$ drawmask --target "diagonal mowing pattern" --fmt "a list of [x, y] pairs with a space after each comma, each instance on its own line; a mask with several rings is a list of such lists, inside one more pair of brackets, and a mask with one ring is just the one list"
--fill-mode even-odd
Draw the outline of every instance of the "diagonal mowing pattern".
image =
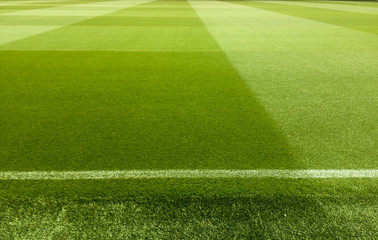
[[[203, 169], [300, 168], [300, 162], [293, 162], [287, 143], [276, 126], [235, 71], [187, 2], [183, 1], [173, 2], [157, 1], [114, 13], [73, 26], [69, 26], [8, 44], [2, 49], [60, 49], [72, 51], [2, 51], [0, 77], [7, 80], [1, 82], [1, 123], [2, 137], [0, 141], [1, 160], [0, 165], [1, 170], [45, 170], [168, 169]], [[117, 50], [131, 50], [126, 52], [101, 52], [91, 51], [99, 48]], [[162, 25], [157, 27], [150, 15], [151, 11], [161, 15], [154, 19]], [[129, 16], [144, 15], [145, 20], [137, 21]], [[89, 26], [104, 21], [107, 26]], [[166, 21], [177, 22], [177, 27]], [[171, 17], [161, 19], [162, 15]], [[72, 30], [76, 34], [69, 35]]]
[[[302, 160], [309, 169], [377, 168], [377, 131], [376, 124], [378, 116], [375, 109], [378, 104], [376, 95], [377, 87], [377, 36], [346, 28], [263, 10], [256, 8], [215, 1], [202, 2], [192, 1], [191, 3], [201, 18], [234, 65], [250, 85], [280, 127], [292, 147], [295, 157]], [[255, 6], [253, 2], [247, 2], [251, 6]]]
[[[26, 39], [25, 41], [17, 41], [1, 46], [0, 49], [31, 50], [88, 50], [92, 51], [96, 50], [107, 51], [172, 51], [219, 51], [219, 49], [209, 35], [207, 31], [196, 18], [195, 12], [186, 7], [180, 1], [174, 4], [170, 3], [168, 8], [163, 2], [162, 4], [142, 5], [136, 8], [131, 8], [126, 11], [121, 11], [98, 18], [62, 28], [56, 31], [51, 31], [45, 34]], [[187, 16], [184, 20], [181, 16]], [[163, 16], [167, 16], [167, 18], [160, 18]], [[100, 25], [93, 25], [97, 23]]]
[[312, 7], [326, 9], [341, 11], [354, 12], [360, 13], [373, 14], [377, 15], [378, 13], [378, 9], [376, 8], [369, 7], [357, 6], [341, 5], [337, 3], [339, 2], [333, 2], [336, 4], [324, 4], [319, 2], [315, 3], [308, 2], [290, 1], [272, 1], [272, 3], [283, 4], [290, 4], [300, 6], [308, 7]]
[[58, 7], [67, 4], [71, 4], [76, 2], [78, 1], [58, 1], [50, 2], [52, 1], [46, 2], [40, 1], [25, 1], [27, 2], [19, 1], [12, 1], [10, 2], [0, 2], [0, 17], [2, 13], [3, 14], [15, 12], [20, 11], [30, 10], [48, 8], [54, 7]]
[[[4, 2], [0, 2], [0, 17], [2, 14], [7, 15], [22, 15], [24, 14], [29, 15], [40, 11], [43, 13], [52, 13], [48, 10], [55, 10], [63, 9], [67, 6], [69, 8], [78, 5], [78, 7], [82, 6], [85, 4], [92, 5], [97, 2], [98, 3], [111, 1], [109, 0], [90, 1], [88, 0], [84, 1], [82, 0], [79, 1], [75, 0], [67, 1], [69, 0], [64, 0], [62, 1], [20, 1]], [[120, 3], [123, 0], [119, 0]], [[139, 1], [133, 1], [137, 3]]]
[[288, 15], [317, 21], [349, 28], [370, 33], [374, 34], [378, 34], [378, 28], [377, 24], [378, 16], [374, 14], [369, 14], [353, 12], [340, 11], [314, 7], [298, 6], [286, 4], [282, 4], [278, 1], [272, 2], [239, 1], [231, 1], [234, 3], [253, 7], [276, 12]]
[[[378, 7], [378, 5], [376, 1], [337, 1], [337, 4], [346, 5], [358, 6], [369, 7]], [[327, 4], [335, 4], [335, 1], [309, 1], [312, 2], [317, 2]]]
[[[278, 179], [271, 178], [190, 178], [118, 179], [70, 180], [54, 181], [46, 180], [30, 181], [0, 180], [0, 239], [49, 239], [53, 238], [66, 239], [79, 238], [106, 239], [110, 237], [123, 239], [132, 238], [144, 239], [159, 238], [191, 239], [196, 238], [225, 239], [296, 239], [300, 238], [349, 239], [373, 239], [378, 228], [376, 201], [377, 191], [377, 178], [307, 179]], [[100, 100], [108, 100], [109, 107], [119, 106], [119, 111], [123, 110], [121, 104], [110, 98], [113, 93], [115, 99], [125, 88], [119, 79], [128, 80], [132, 78], [118, 74], [125, 65], [119, 64], [112, 69], [117, 71], [110, 76], [105, 75], [110, 65], [129, 57], [131, 63], [135, 56], [141, 58], [139, 63], [146, 61], [154, 61], [163, 66], [158, 57], [154, 59], [140, 55], [124, 55], [114, 58], [111, 54], [97, 53], [83, 55], [77, 60], [78, 55], [73, 53], [60, 60], [63, 55], [58, 52], [44, 52], [33, 56], [29, 53], [20, 52], [16, 63], [14, 53], [2, 56], [10, 58], [15, 63], [7, 65], [13, 73], [4, 76], [12, 76], [16, 82], [5, 82], [7, 92], [13, 86], [13, 94], [0, 94], [1, 101], [8, 96], [19, 99], [13, 111], [5, 111], [10, 117], [14, 116], [18, 121], [13, 129], [0, 128], [1, 139], [7, 130], [23, 135], [22, 131], [31, 126], [37, 131], [43, 129], [41, 136], [52, 129], [63, 129], [51, 133], [77, 137], [76, 133], [63, 131], [75, 129], [62, 125], [70, 116], [78, 131], [84, 132], [88, 130], [87, 124], [103, 122], [107, 124], [95, 124], [97, 128], [91, 132], [100, 133], [110, 123], [105, 117], [113, 117], [116, 113], [102, 114], [92, 114], [93, 117], [105, 116], [103, 119], [86, 119], [80, 115], [85, 105], [88, 112], [95, 111], [88, 102], [93, 101], [95, 82], [104, 80], [109, 82], [96, 86], [103, 87], [97, 96], [101, 106], [107, 105]], [[176, 62], [188, 57], [184, 65], [194, 59], [199, 62], [194, 69], [209, 75], [210, 80], [214, 71], [205, 71], [201, 65], [221, 63], [220, 69], [230, 70], [229, 65], [224, 64], [223, 55], [208, 55], [209, 62], [199, 55], [182, 54], [175, 58]], [[75, 71], [84, 65], [89, 69], [78, 73], [85, 74], [90, 73], [92, 77], [75, 76], [71, 75], [64, 76], [63, 71]], [[178, 67], [172, 71], [165, 70], [165, 78], [185, 67], [168, 63], [166, 67]], [[179, 15], [183, 12], [170, 11], [162, 4], [164, 14]], [[108, 58], [107, 63], [96, 67], [96, 58]], [[74, 108], [67, 106], [71, 102], [77, 101], [78, 113], [71, 112]], [[154, 90], [144, 88], [150, 83], [140, 79], [145, 94]], [[143, 16], [147, 14], [142, 10], [131, 12], [135, 16]], [[39, 128], [38, 124], [43, 121], [48, 122], [47, 128]], [[101, 74], [100, 79], [94, 78], [90, 70]], [[113, 84], [118, 84], [119, 92], [108, 87]], [[57, 70], [59, 64], [68, 64], [67, 68]], [[149, 11], [148, 15], [153, 14], [160, 15], [161, 11]], [[89, 79], [87, 92], [82, 84]], [[0, 157], [4, 152], [4, 145], [0, 144]], [[116, 135], [109, 136], [109, 141], [116, 141]], [[38, 151], [26, 141], [27, 146], [34, 150], [34, 154]], [[66, 104], [53, 103], [60, 98]], [[51, 113], [46, 112], [58, 106], [62, 106]], [[43, 63], [49, 67], [43, 72], [38, 68], [44, 68]], [[136, 71], [125, 70], [130, 74], [138, 75]], [[45, 100], [51, 90], [50, 102]], [[79, 97], [69, 100], [76, 92]], [[4, 122], [4, 118], [0, 117], [0, 127]], [[63, 121], [50, 122], [60, 117]], [[38, 82], [37, 77], [46, 76]], [[27, 71], [24, 75], [16, 72]], [[163, 81], [164, 77], [153, 80]], [[38, 62], [43, 58], [48, 58], [42, 62]], [[35, 124], [26, 123], [35, 120]], [[51, 128], [50, 124], [55, 124], [55, 128]], [[65, 91], [72, 91], [71, 96]], [[2, 114], [4, 105], [0, 106]], [[19, 61], [22, 67], [16, 66]], [[180, 80], [189, 83], [185, 78]], [[230, 86], [222, 83], [223, 87]], [[211, 91], [204, 91], [205, 95]], [[75, 146], [77, 150], [82, 146]], [[57, 135], [56, 139], [63, 136]], [[36, 71], [31, 70], [35, 66]]]
[[105, 3], [109, 8], [104, 8], [103, 5], [99, 5], [99, 3], [91, 2], [79, 4], [72, 4], [72, 2], [66, 2], [63, 6], [48, 8], [41, 10], [28, 10], [9, 13], [0, 15], [0, 45], [4, 44], [45, 32], [63, 27], [71, 24], [89, 19], [101, 15], [110, 13], [115, 11], [147, 2], [151, 0], [141, 0], [137, 1], [127, 0], [121, 1], [109, 1]]

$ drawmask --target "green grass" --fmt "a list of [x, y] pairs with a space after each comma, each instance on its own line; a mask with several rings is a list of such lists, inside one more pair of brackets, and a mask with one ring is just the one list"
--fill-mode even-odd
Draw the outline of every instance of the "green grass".
[[[4, 45], [6, 49], [16, 48], [73, 49], [69, 52], [53, 51], [2, 51], [4, 68], [0, 74], [7, 80], [2, 82], [3, 94], [10, 96], [2, 104], [6, 125], [3, 129], [8, 133], [2, 140], [3, 148], [1, 170], [74, 170], [103, 169], [160, 169], [173, 168], [190, 169], [213, 168], [229, 169], [240, 168], [287, 168], [300, 167], [300, 163], [290, 161], [290, 150], [278, 128], [251, 93], [248, 87], [233, 68], [198, 18], [178, 19], [196, 26], [191, 28], [161, 27], [109, 27], [114, 13]], [[104, 22], [106, 29], [103, 36], [98, 34], [98, 27], [80, 27]], [[124, 18], [124, 22], [114, 21], [117, 25], [141, 25], [132, 18]], [[109, 50], [139, 50], [124, 52], [96, 52], [100, 47]], [[162, 52], [143, 52], [149, 49], [156, 49]], [[160, 5], [155, 2], [141, 6]], [[163, 50], [179, 50], [182, 52], [168, 52]], [[195, 12], [187, 5], [186, 11]], [[76, 49], [87, 49], [87, 51], [72, 51]], [[128, 12], [128, 8], [117, 12]], [[206, 50], [211, 52], [195, 52], [200, 50]]]
[[26, 21], [30, 29], [30, 25], [34, 25], [38, 26], [39, 25], [48, 26], [52, 25], [55, 26], [59, 26], [72, 23], [72, 22], [81, 21], [86, 19], [86, 17], [80, 16], [75, 16], [68, 18], [64, 16], [16, 16], [18, 15], [12, 16], [1, 16], [0, 14], [0, 25], [10, 26], [14, 26], [25, 25]]
[[[179, 239], [262, 239], [292, 239], [296, 238], [327, 239], [372, 239], [377, 236], [373, 233], [378, 230], [373, 222], [377, 220], [374, 200], [365, 198], [353, 199], [333, 199], [314, 197], [282, 197], [257, 196], [253, 197], [241, 197], [187, 198], [183, 197], [173, 198], [134, 198], [123, 200], [63, 200], [40, 198], [36, 201], [24, 200], [17, 200], [10, 202], [2, 203], [0, 216], [3, 221], [0, 236], [4, 239], [75, 239], [79, 238], [94, 239]], [[367, 232], [361, 235], [361, 229]]]
[[279, 180], [269, 179], [260, 180], [237, 180], [233, 179], [211, 180], [183, 180], [165, 179], [152, 180], [70, 181], [29, 181], [25, 182], [15, 181], [3, 181], [1, 185], [0, 214], [1, 239], [29, 238], [36, 239], [61, 238], [74, 239], [80, 237], [99, 239], [105, 238], [120, 239], [124, 238], [183, 239], [258, 239], [262, 238], [281, 239], [305, 238], [328, 239], [373, 239], [378, 229], [376, 204], [377, 196], [376, 180]]
[[373, 0], [371, 1], [316, 1], [314, 2], [324, 3], [335, 4], [348, 5], [354, 5], [368, 7], [373, 7], [377, 8], [378, 7], [375, 0], [374, 2]]
[[42, 51], [26, 52], [3, 51], [1, 76], [6, 80], [1, 83], [5, 98], [1, 107], [4, 114], [2, 118], [4, 134], [2, 140], [2, 170], [69, 170], [112, 169], [167, 169], [178, 168], [185, 169], [218, 168], [224, 169], [243, 168], [294, 168], [296, 163], [290, 161], [290, 151], [283, 138], [275, 125], [228, 62], [222, 53], [197, 53], [163, 52], [159, 53], [127, 52], [49, 52]]
[[357, 30], [375, 34], [378, 34], [377, 18], [377, 14], [368, 14], [353, 12], [342, 11], [320, 8], [300, 6], [290, 5], [284, 5], [271, 3], [248, 1], [231, 1], [236, 3], [263, 9], [289, 15], [317, 21], [340, 26], [346, 27]]
[[[239, 2], [233, 1], [230, 8], [224, 8], [231, 3], [220, 3], [216, 6], [205, 8], [206, 3], [195, 2], [194, 7], [205, 24], [227, 55], [229, 60], [249, 85], [266, 110], [278, 124], [292, 149], [294, 159], [298, 159], [306, 168], [376, 168], [377, 151], [376, 144], [378, 114], [374, 109], [378, 103], [374, 93], [377, 86], [376, 78], [377, 66], [377, 40], [375, 35], [335, 25], [327, 24], [309, 19], [304, 9], [300, 9], [294, 14], [287, 14], [286, 5], [273, 3], [249, 2]], [[348, 19], [353, 19], [356, 13], [351, 13]], [[297, 17], [301, 14], [306, 15], [306, 19]], [[333, 11], [335, 15], [340, 12]]]
[[72, 1], [52, 2], [47, 2], [49, 1], [44, 2], [34, 3], [30, 0], [30, 4], [24, 3], [21, 4], [16, 1], [5, 1], [7, 2], [11, 2], [15, 4], [0, 5], [0, 12], [3, 13], [6, 11], [7, 13], [12, 12], [22, 11], [29, 10], [34, 10], [48, 8], [52, 8], [56, 7], [63, 6], [66, 4], [76, 4], [82, 1]]
[[[89, 1], [54, 1], [0, 4], [0, 171], [32, 171], [162, 169], [377, 169], [377, 62], [378, 56], [377, 15], [364, 13], [269, 2], [241, 1]], [[152, 179], [62, 180], [0, 180], [0, 239], [324, 239], [373, 239], [377, 237], [378, 224], [376, 203], [378, 199], [376, 178], [283, 179], [279, 178], [157, 178]], [[376, 3], [356, 2], [344, 3], [327, 2], [341, 6], [362, 6], [373, 12], [376, 7]]]

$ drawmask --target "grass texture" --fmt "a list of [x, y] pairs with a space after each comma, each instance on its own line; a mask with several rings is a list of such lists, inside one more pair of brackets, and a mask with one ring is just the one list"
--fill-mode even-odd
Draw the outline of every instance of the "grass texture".
[[154, 180], [122, 180], [54, 181], [13, 181], [1, 182], [0, 217], [1, 239], [73, 239], [83, 237], [93, 239], [139, 239], [143, 238], [156, 239], [228, 239], [232, 238], [243, 239], [258, 239], [262, 238], [279, 239], [307, 238], [316, 239], [375, 239], [378, 228], [376, 203], [377, 195], [376, 180], [335, 180], [331, 179], [311, 180], [280, 180], [269, 178], [263, 179], [238, 180], [233, 179], [211, 180], [160, 179]]
[[183, 169], [210, 168], [290, 168], [289, 153], [285, 141], [271, 120], [227, 61], [222, 53], [187, 53], [167, 52], [161, 53], [121, 52], [53, 52], [11, 52], [7, 51], [2, 53], [4, 57], [2, 76], [9, 76], [2, 83], [4, 92], [8, 96], [2, 104], [8, 134], [1, 139], [5, 150], [2, 155], [1, 170], [69, 170], [108, 169], [162, 169], [179, 168]]
[[[377, 70], [378, 48], [376, 3], [368, 2], [178, 1], [122, 0], [118, 1], [6, 1], [0, 0], [0, 171], [46, 171], [184, 169], [377, 169]], [[376, 202], [378, 197], [376, 178], [311, 179], [245, 178], [166, 178], [150, 179], [56, 180], [0, 180], [0, 239], [327, 239], [375, 239], [378, 231]]]
[[[326, 23], [310, 19], [313, 8], [301, 7], [295, 11], [285, 4], [272, 2], [238, 1], [215, 3], [211, 2], [193, 1], [191, 3], [213, 36], [227, 55], [229, 60], [249, 85], [266, 110], [279, 126], [293, 152], [293, 158], [302, 163], [306, 168], [376, 168], [377, 150], [377, 131], [376, 124], [378, 117], [374, 109], [378, 102], [374, 92], [377, 87], [376, 77], [377, 67], [377, 40], [376, 35], [334, 24], [330, 21]], [[361, 13], [329, 10], [339, 19], [345, 18], [344, 14], [348, 13], [348, 21]], [[317, 12], [319, 18], [324, 15]], [[367, 20], [372, 14], [367, 15]]]
[[[187, 198], [183, 197], [173, 198], [131, 198], [124, 200], [63, 200], [40, 198], [36, 201], [20, 200], [2, 203], [0, 217], [3, 221], [0, 227], [3, 231], [0, 235], [3, 239], [75, 239], [79, 238], [92, 239], [184, 239], [290, 239], [296, 238], [327, 239], [372, 239], [377, 236], [373, 233], [378, 230], [373, 221], [377, 221], [375, 203], [372, 199], [332, 199], [312, 197], [282, 197], [257, 196], [253, 197], [237, 197]], [[361, 229], [367, 231], [361, 235]], [[12, 233], [6, 236], [5, 232]]]
[[[290, 159], [290, 150], [276, 125], [265, 112], [263, 108], [234, 69], [199, 19], [194, 17], [170, 21], [186, 26], [146, 27], [140, 25], [160, 22], [147, 17], [143, 22], [125, 16], [121, 22], [115, 17], [132, 10], [128, 9], [3, 45], [4, 48], [44, 48], [38, 51], [2, 51], [1, 76], [6, 80], [2, 82], [3, 95], [9, 96], [2, 103], [5, 135], [2, 139], [2, 170], [60, 170], [145, 169], [193, 169], [210, 168], [214, 169], [285, 168], [300, 167]], [[187, 2], [180, 2], [180, 11], [195, 14]], [[104, 23], [104, 35], [98, 34], [98, 28], [90, 25]], [[154, 7], [162, 5], [159, 1], [143, 5]], [[105, 49], [130, 51], [99, 51]], [[59, 51], [45, 51], [51, 48]], [[172, 9], [162, 7], [158, 9]], [[166, 22], [164, 17], [161, 22]]]

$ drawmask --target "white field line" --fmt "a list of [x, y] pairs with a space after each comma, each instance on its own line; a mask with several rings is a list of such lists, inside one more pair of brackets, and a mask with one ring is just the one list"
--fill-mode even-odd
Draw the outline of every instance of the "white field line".
[[114, 171], [110, 170], [78, 171], [24, 171], [16, 171], [0, 172], [0, 180], [69, 180], [104, 179], [142, 179], [165, 178], [287, 178], [291, 179], [312, 178], [378, 178], [378, 169], [354, 170], [278, 170], [274, 169], [246, 170], [210, 170], [118, 170]]
[[[159, 50], [147, 49], [145, 50], [141, 49], [119, 50], [106, 50], [76, 49], [2, 49], [0, 46], [0, 51], [3, 52], [59, 52], [110, 52], [108, 53], [115, 52], [174, 52], [178, 53], [189, 52], [197, 52], [195, 53], [201, 52], [205, 53], [210, 52], [225, 52], [221, 49], [217, 50], [167, 50]], [[226, 51], [232, 53], [239, 53], [252, 52], [250, 53], [259, 52], [268, 52], [272, 53], [281, 52], [295, 52], [299, 53], [304, 52], [357, 52], [359, 53], [364, 52], [370, 52], [368, 53], [377, 52], [378, 54], [378, 50], [349, 50], [345, 49], [345, 50], [341, 49], [339, 50], [335, 49], [327, 50], [310, 50], [306, 49], [302, 50], [287, 50], [283, 49], [281, 50], [232, 50]]]

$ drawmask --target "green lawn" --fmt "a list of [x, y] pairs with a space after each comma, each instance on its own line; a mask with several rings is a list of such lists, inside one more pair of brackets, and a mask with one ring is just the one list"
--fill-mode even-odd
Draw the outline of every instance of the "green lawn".
[[[338, 169], [378, 169], [378, 115], [376, 109], [378, 105], [378, 8], [376, 2], [300, 1], [192, 1], [178, 0], [64, 1], [0, 1], [0, 171], [42, 171], [206, 169]], [[372, 239], [377, 237], [378, 178], [327, 178], [323, 179], [243, 178], [166, 178], [151, 179], [57, 180], [18, 180], [0, 179], [0, 239], [125, 239], [254, 239]]]

